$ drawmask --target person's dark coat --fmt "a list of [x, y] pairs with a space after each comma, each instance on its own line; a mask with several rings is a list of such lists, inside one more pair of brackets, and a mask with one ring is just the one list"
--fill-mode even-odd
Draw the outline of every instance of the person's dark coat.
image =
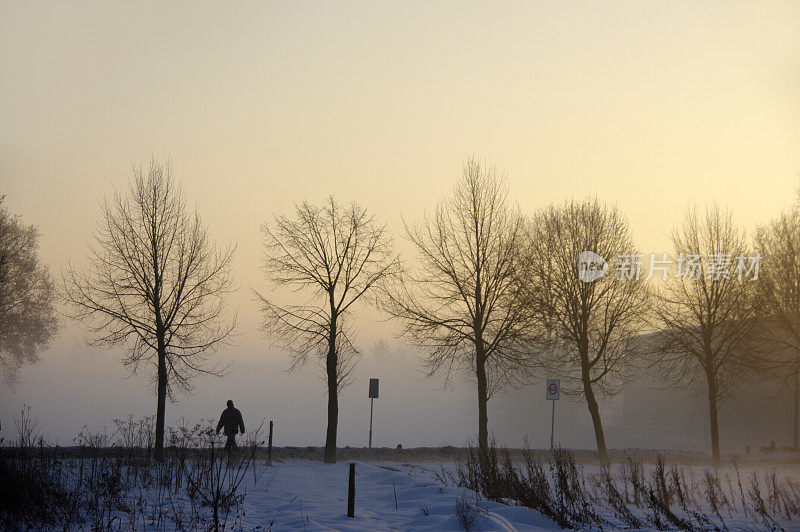
[[235, 435], [239, 431], [243, 434], [245, 433], [245, 429], [241, 412], [236, 407], [228, 407], [222, 412], [216, 431], [217, 433], [224, 428], [224, 435]]

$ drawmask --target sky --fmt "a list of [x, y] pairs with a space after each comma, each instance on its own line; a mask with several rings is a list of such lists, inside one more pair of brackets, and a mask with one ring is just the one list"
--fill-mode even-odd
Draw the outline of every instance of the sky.
[[[645, 253], [669, 250], [669, 234], [689, 205], [716, 202], [728, 206], [748, 232], [794, 202], [800, 166], [800, 4], [796, 2], [232, 2], [0, 2], [0, 191], [9, 210], [41, 229], [41, 259], [57, 277], [70, 262], [79, 268], [102, 201], [129, 180], [132, 162], [146, 163], [152, 155], [169, 160], [216, 242], [238, 244], [233, 272], [239, 288], [230, 301], [240, 318], [238, 342], [218, 355], [235, 364], [228, 378], [197, 380], [195, 393], [168, 407], [168, 420], [216, 417], [229, 397], [236, 399], [247, 419], [278, 419], [284, 444], [319, 445], [324, 440], [325, 390], [310, 368], [287, 376], [288, 358], [261, 336], [252, 289], [269, 289], [261, 270], [263, 250], [259, 226], [275, 213], [289, 214], [297, 201], [357, 200], [390, 227], [402, 251], [402, 220], [416, 221], [450, 191], [465, 158], [473, 154], [507, 172], [511, 196], [525, 213], [574, 197], [597, 196], [618, 206], [628, 218], [635, 242]], [[384, 395], [375, 406], [386, 431], [375, 441], [421, 445], [462, 444], [474, 431], [477, 402], [468, 383], [457, 382], [451, 390], [421, 377], [415, 353], [373, 309], [361, 309], [357, 342], [366, 355], [357, 382], [343, 394], [340, 443], [360, 446], [365, 436], [367, 378], [381, 376]], [[27, 404], [51, 437], [69, 442], [83, 426], [100, 431], [116, 417], [151, 415], [156, 403], [143, 376], [129, 378], [112, 353], [85, 346], [83, 328], [64, 318], [61, 334], [14, 389], [0, 388], [0, 414], [6, 434], [9, 418]], [[546, 443], [539, 424], [548, 420], [549, 409], [536, 382], [530, 392], [531, 427], [489, 426], [514, 444], [527, 432]], [[588, 416], [578, 404], [572, 407], [575, 430], [563, 434], [567, 444], [592, 444]], [[395, 357], [372, 358], [369, 348], [380, 338], [391, 344]], [[492, 400], [498, 414], [509, 406], [502, 397]]]

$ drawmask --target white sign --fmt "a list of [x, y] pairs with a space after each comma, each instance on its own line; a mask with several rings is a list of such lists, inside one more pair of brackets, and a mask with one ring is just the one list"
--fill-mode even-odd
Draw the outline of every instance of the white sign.
[[578, 264], [578, 271], [580, 279], [584, 282], [589, 283], [594, 281], [604, 276], [609, 268], [607, 261], [601, 256], [591, 251], [584, 251], [579, 255]]
[[560, 392], [560, 379], [547, 379], [546, 392], [546, 400], [559, 400]]

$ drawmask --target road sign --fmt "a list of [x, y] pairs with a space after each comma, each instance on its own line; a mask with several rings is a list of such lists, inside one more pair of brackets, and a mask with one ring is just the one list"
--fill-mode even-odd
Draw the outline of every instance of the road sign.
[[369, 385], [370, 411], [370, 418], [369, 441], [368, 445], [371, 450], [372, 444], [373, 415], [373, 407], [374, 399], [379, 397], [379, 378], [370, 378]]
[[546, 400], [559, 400], [560, 396], [560, 379], [547, 379], [546, 392]]
[[369, 382], [369, 398], [379, 398], [379, 379], [375, 378], [371, 378]]
[[546, 384], [546, 399], [553, 401], [552, 405], [551, 424], [551, 432], [550, 447], [553, 448], [554, 434], [555, 401], [560, 399], [560, 379], [547, 379]]

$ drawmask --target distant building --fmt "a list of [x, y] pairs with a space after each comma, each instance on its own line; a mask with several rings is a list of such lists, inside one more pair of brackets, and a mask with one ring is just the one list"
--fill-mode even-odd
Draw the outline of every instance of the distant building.
[[[702, 380], [686, 388], [674, 386], [649, 369], [642, 368], [638, 377], [628, 380], [616, 396], [598, 396], [607, 444], [611, 448], [675, 449], [710, 453], [711, 443], [707, 390]], [[777, 375], [772, 379], [736, 384], [732, 396], [720, 402], [718, 414], [721, 452], [743, 454], [747, 446], [754, 454], [774, 441], [777, 448], [790, 447], [794, 444], [795, 393], [793, 383]], [[533, 447], [543, 448], [549, 445], [551, 402], [545, 400], [545, 385], [542, 379], [520, 389], [508, 390], [490, 402], [490, 429], [500, 442], [519, 447], [525, 435]], [[556, 405], [555, 440], [566, 447], [579, 448], [594, 448], [595, 440], [591, 420], [583, 399], [563, 395]], [[547, 377], [561, 378], [563, 386], [565, 375], [553, 374]]]
[[[609, 443], [616, 447], [623, 446], [649, 448], [664, 448], [705, 451], [710, 448], [710, 427], [707, 388], [701, 375], [687, 388], [677, 387], [657, 376], [656, 372], [642, 370], [639, 377], [628, 382], [623, 390], [621, 422], [610, 432], [615, 436]], [[754, 375], [750, 381], [734, 384], [729, 397], [720, 402], [718, 413], [721, 451], [726, 452], [744, 453], [747, 446], [754, 452], [774, 441], [777, 447], [790, 447], [794, 444], [795, 389], [792, 382], [780, 374], [768, 379]], [[767, 324], [759, 328], [761, 338], [750, 343], [762, 349], [771, 341], [773, 329]], [[658, 333], [635, 337], [634, 344], [651, 345]], [[775, 345], [769, 348], [774, 353], [780, 353], [786, 347]]]
[[[621, 422], [610, 430], [610, 446], [617, 447], [661, 448], [704, 451], [710, 448], [710, 431], [707, 392], [702, 386], [695, 385], [688, 389], [667, 388], [654, 377], [643, 377], [627, 384], [621, 395], [622, 403]], [[743, 453], [749, 445], [753, 451], [774, 441], [778, 447], [793, 445], [794, 415], [794, 394], [792, 389], [776, 379], [774, 387], [763, 383], [742, 385], [739, 392], [722, 403], [719, 409], [720, 446], [723, 452]]]

